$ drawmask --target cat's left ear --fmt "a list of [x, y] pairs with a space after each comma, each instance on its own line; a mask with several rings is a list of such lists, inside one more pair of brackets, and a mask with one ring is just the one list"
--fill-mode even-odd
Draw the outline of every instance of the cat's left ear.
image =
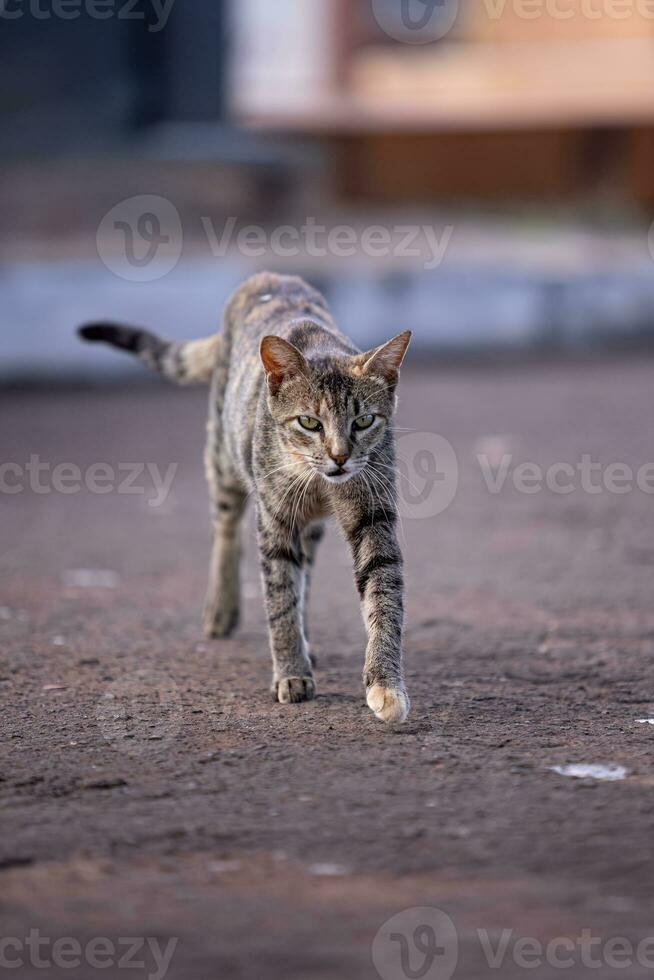
[[396, 336], [380, 347], [355, 357], [356, 366], [361, 374], [380, 376], [389, 382], [393, 382], [397, 380], [402, 362], [412, 336], [412, 332], [408, 330]]

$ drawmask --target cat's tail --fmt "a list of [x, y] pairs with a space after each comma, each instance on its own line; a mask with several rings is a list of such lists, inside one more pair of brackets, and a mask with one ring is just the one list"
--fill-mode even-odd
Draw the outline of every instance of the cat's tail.
[[79, 328], [78, 335], [87, 342], [103, 342], [133, 354], [141, 360], [144, 364], [177, 384], [187, 384], [208, 383], [219, 360], [223, 337], [219, 333], [205, 339], [178, 343], [167, 341], [146, 330], [110, 323], [92, 323]]

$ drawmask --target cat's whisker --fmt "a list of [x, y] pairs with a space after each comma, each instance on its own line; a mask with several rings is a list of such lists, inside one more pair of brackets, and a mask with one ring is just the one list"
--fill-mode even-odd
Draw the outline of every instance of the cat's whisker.
[[259, 475], [257, 479], [263, 480], [267, 479], [274, 474], [281, 471], [286, 469], [290, 469], [297, 466], [297, 461], [294, 460], [283, 464], [270, 470], [266, 473]]
[[390, 481], [394, 483], [393, 477], [397, 476], [397, 469], [388, 463], [383, 463], [380, 459], [373, 456], [368, 460], [368, 466], [385, 475], [387, 470], [393, 476], [386, 476]]
[[272, 521], [276, 520], [286, 502], [292, 494], [300, 485], [305, 476], [304, 472], [294, 478], [285, 490], [282, 495], [275, 510], [271, 516]]
[[294, 498], [291, 505], [290, 525], [293, 530], [296, 525], [296, 517], [302, 492], [306, 486], [308, 474], [304, 473], [299, 483], [294, 492]]
[[[277, 467], [258, 477], [259, 481], [264, 481], [276, 473], [286, 470], [291, 470], [298, 467], [297, 461], [291, 461]], [[255, 484], [247, 495], [247, 500], [257, 492], [257, 488]]]
[[369, 470], [369, 475], [374, 482], [379, 486], [383, 493], [387, 494], [396, 510], [399, 511], [400, 503], [399, 495], [395, 486], [387, 482], [382, 475], [372, 469]]
[[[374, 498], [371, 484], [365, 471], [362, 471], [361, 475], [363, 479], [365, 485], [368, 491], [371, 503], [371, 509], [374, 513]], [[373, 517], [373, 527], [374, 525], [374, 515]]]
[[295, 526], [297, 519], [301, 516], [303, 504], [308, 490], [316, 474], [310, 471], [308, 471], [303, 482], [300, 487], [296, 495], [296, 499], [291, 518], [291, 526]]
[[407, 475], [400, 470], [396, 465], [391, 465], [387, 463], [382, 463], [377, 460], [377, 464], [392, 472], [401, 480], [403, 478], [418, 495], [420, 492], [413, 482], [409, 479]]
[[369, 475], [372, 479], [374, 474], [377, 479], [382, 481], [382, 485], [386, 485], [386, 490], [392, 498], [395, 508], [396, 514], [404, 542], [406, 543], [406, 535], [403, 521], [400, 512], [400, 500], [398, 491], [396, 485], [390, 482], [388, 477], [384, 474], [379, 473], [379, 471], [375, 471], [374, 463], [369, 470]]
[[[402, 536], [406, 544], [406, 536], [404, 526], [399, 511], [399, 501], [393, 487], [385, 487], [384, 490], [390, 496], [395, 509], [396, 516], [399, 523]], [[379, 474], [375, 474], [373, 469], [369, 469], [367, 474], [371, 481], [374, 481], [379, 478]], [[379, 493], [378, 495], [380, 506], [384, 513], [387, 520], [389, 520], [389, 516], [382, 502]]]
[[305, 486], [299, 501], [298, 510], [298, 516], [302, 513], [305, 501], [312, 483], [317, 474], [314, 472], [309, 474], [309, 477], [305, 484]]
[[397, 502], [392, 490], [380, 479], [379, 474], [375, 473], [374, 469], [369, 468], [367, 474], [373, 483], [377, 488], [378, 492], [377, 494], [382, 510], [384, 510], [385, 515], [388, 519], [388, 515], [385, 509], [381, 494], [387, 494], [391, 499], [391, 503], [396, 504]]

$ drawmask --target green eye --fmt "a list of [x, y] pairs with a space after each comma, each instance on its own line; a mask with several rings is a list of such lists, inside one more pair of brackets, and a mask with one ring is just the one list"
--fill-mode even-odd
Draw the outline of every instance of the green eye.
[[370, 428], [375, 420], [376, 416], [372, 414], [368, 414], [370, 415], [365, 415], [358, 418], [354, 421], [354, 429], [362, 430]]
[[309, 431], [318, 431], [322, 427], [320, 422], [316, 419], [308, 416], [299, 416], [298, 419], [299, 424], [305, 429]]

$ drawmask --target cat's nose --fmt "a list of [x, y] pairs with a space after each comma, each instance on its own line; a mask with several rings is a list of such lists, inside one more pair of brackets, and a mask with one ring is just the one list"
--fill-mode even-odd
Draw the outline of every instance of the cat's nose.
[[330, 458], [335, 462], [337, 466], [342, 467], [346, 463], [349, 458], [349, 454], [334, 455], [330, 453]]

